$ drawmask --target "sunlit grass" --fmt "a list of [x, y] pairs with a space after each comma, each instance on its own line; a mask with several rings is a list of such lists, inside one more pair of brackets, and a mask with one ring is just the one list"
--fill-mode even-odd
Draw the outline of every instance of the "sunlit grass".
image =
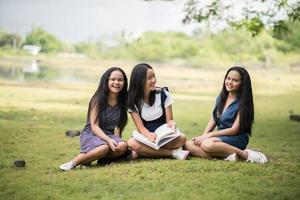
[[[65, 131], [69, 129], [80, 129], [85, 125], [87, 106], [88, 102], [97, 86], [97, 82], [88, 84], [16, 83], [0, 80], [0, 199], [206, 199], [299, 199], [300, 173], [300, 123], [291, 121], [288, 118], [290, 111], [300, 114], [300, 92], [299, 73], [290, 73], [286, 71], [255, 71], [250, 71], [253, 82], [255, 98], [255, 121], [253, 133], [249, 146], [261, 149], [269, 157], [269, 163], [265, 165], [252, 164], [243, 162], [231, 163], [220, 160], [208, 160], [193, 158], [187, 161], [181, 161], [170, 159], [143, 159], [132, 162], [124, 162], [111, 166], [95, 167], [63, 173], [57, 168], [60, 164], [69, 160], [79, 152], [79, 137], [69, 138], [65, 136]], [[185, 77], [181, 74], [182, 70], [177, 69], [170, 73], [171, 68], [167, 67], [156, 69], [159, 85], [168, 85], [176, 101], [173, 106], [175, 118], [181, 131], [185, 133], [189, 139], [196, 135], [201, 134], [211, 114], [215, 99], [219, 91], [225, 71], [207, 71], [192, 69], [184, 69]], [[126, 139], [130, 138], [134, 126], [130, 119], [123, 136]], [[18, 159], [26, 159], [26, 167], [21, 169], [13, 167], [13, 162]]]

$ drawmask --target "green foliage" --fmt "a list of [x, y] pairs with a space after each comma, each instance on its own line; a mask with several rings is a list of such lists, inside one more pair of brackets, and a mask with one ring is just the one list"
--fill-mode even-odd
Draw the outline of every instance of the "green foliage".
[[25, 50], [17, 49], [12, 49], [11, 47], [5, 46], [1, 48], [0, 49], [0, 56], [13, 56], [11, 55], [16, 56], [30, 56], [29, 53], [24, 51]]
[[[290, 61], [282, 54], [283, 48], [289, 48], [290, 44], [297, 45], [297, 39], [283, 41], [272, 37], [272, 34], [264, 30], [255, 38], [246, 28], [240, 27], [239, 30], [233, 29], [227, 29], [221, 32], [216, 33], [204, 32], [195, 33], [194, 36], [189, 36], [182, 33], [172, 32], [158, 33], [160, 32], [147, 32], [132, 41], [126, 41], [125, 38], [119, 40], [119, 46], [108, 49], [102, 49], [101, 58], [142, 60], [155, 61], [161, 61], [179, 60], [186, 66], [210, 68], [217, 68], [220, 66], [228, 66], [237, 63], [250, 63], [257, 66], [269, 67], [274, 66], [288, 66]], [[291, 34], [290, 38], [297, 38], [297, 27]]]
[[232, 26], [238, 28], [245, 28], [248, 32], [252, 34], [252, 36], [256, 36], [264, 30], [264, 25], [260, 18], [258, 17], [252, 17], [254, 18], [242, 20], [241, 22], [237, 23], [232, 23]]
[[277, 38], [283, 42], [279, 45], [278, 44], [278, 49], [284, 52], [298, 51], [299, 53], [300, 47], [300, 21], [294, 22], [290, 21], [285, 25], [286, 31], [282, 32], [283, 31], [278, 31], [273, 34], [275, 38]]
[[43, 28], [37, 27], [39, 28], [33, 28], [31, 32], [27, 34], [26, 38], [25, 39], [25, 43], [27, 44], [41, 46], [42, 48], [42, 52], [51, 53], [53, 53], [58, 52], [62, 50], [62, 43], [53, 35], [49, 33], [42, 29]]
[[140, 59], [141, 60], [146, 59], [150, 60], [159, 61], [175, 58], [182, 58], [182, 59], [190, 57], [195, 56], [197, 52], [198, 45], [194, 43], [193, 39], [189, 37], [182, 33], [170, 32], [163, 33], [151, 32], [146, 32], [143, 36], [133, 41], [130, 45], [129, 49], [132, 53], [136, 59]]
[[[190, 38], [192, 42], [193, 47], [195, 47], [195, 51], [184, 58], [193, 66], [197, 67], [214, 68], [221, 66], [227, 66], [231, 65], [235, 63], [249, 63], [257, 64], [268, 67], [278, 64], [279, 60], [279, 56], [281, 53], [277, 48], [280, 44], [283, 45], [282, 41], [279, 41], [273, 38], [268, 32], [264, 31], [258, 36], [253, 38], [251, 34], [243, 28], [237, 31], [228, 29], [220, 33], [215, 34], [209, 33], [200, 33]], [[160, 46], [163, 47], [162, 43]]]
[[104, 45], [100, 42], [94, 42], [96, 43], [90, 42], [81, 42], [74, 45], [75, 51], [78, 53], [82, 53], [87, 55], [91, 57], [97, 57], [101, 56], [102, 50]]
[[22, 44], [23, 40], [22, 42], [22, 37], [16, 34], [9, 33], [2, 31], [0, 31], [0, 48], [6, 47], [15, 48], [20, 48]]
[[169, 59], [179, 58], [184, 59], [194, 56], [197, 54], [198, 45], [194, 43], [194, 39], [182, 33], [174, 32], [145, 32], [141, 37], [137, 38], [130, 42], [128, 42], [124, 39], [120, 43], [120, 47], [114, 48], [112, 53], [106, 53], [107, 56], [116, 58], [132, 58], [140, 60], [163, 61]]
[[[231, 61], [232, 60], [236, 62], [255, 61], [260, 61], [264, 63], [268, 60], [273, 60], [279, 52], [276, 49], [276, 45], [278, 42], [272, 38], [272, 36], [266, 32], [261, 33], [258, 37], [253, 38], [248, 31], [244, 30], [237, 31], [225, 30], [222, 35], [218, 34], [212, 37], [214, 50], [215, 49], [218, 54], [224, 54], [229, 56]], [[267, 63], [270, 64], [272, 63]]]
[[[282, 32], [286, 31], [286, 23], [289, 21], [300, 21], [300, 2], [298, 1], [278, 0], [240, 1], [237, 3], [234, 1], [222, 1], [214, 0], [205, 2], [197, 0], [186, 0], [185, 3], [185, 10], [184, 8], [186, 14], [183, 20], [184, 23], [188, 23], [192, 21], [195, 21], [199, 23], [212, 23], [210, 22], [226, 24], [232, 27], [238, 28], [242, 27], [247, 29], [253, 36], [257, 36], [264, 28], [270, 27], [275, 32]], [[241, 15], [235, 15], [237, 9], [242, 10]], [[283, 16], [285, 15], [287, 16], [284, 20], [279, 15]], [[259, 12], [257, 7], [260, 7]]]
[[287, 7], [290, 6], [289, 9], [290, 7], [290, 11], [288, 13], [289, 21], [300, 21], [300, 2], [298, 1], [296, 1], [294, 5], [292, 7], [289, 5], [288, 4], [286, 1], [286, 0], [284, 1], [282, 0], [282, 5]]
[[[129, 40], [123, 35], [117, 38], [118, 45], [110, 48], [100, 41], [92, 42], [81, 42], [73, 45], [61, 42], [53, 36], [40, 28], [34, 29], [26, 38], [26, 44], [34, 44], [42, 46], [43, 52], [47, 53], [66, 52], [73, 52], [85, 54], [92, 58], [137, 60], [167, 62], [177, 62], [182, 65], [186, 66], [210, 68], [217, 68], [239, 63], [250, 63], [256, 66], [270, 67], [279, 66], [289, 66], [290, 64], [299, 62], [295, 55], [299, 53], [300, 45], [300, 22], [289, 22], [286, 26], [287, 32], [276, 32], [276, 34], [270, 31], [266, 31], [263, 27], [259, 18], [253, 18], [253, 22], [245, 21], [234, 29], [229, 28], [216, 33], [198, 31], [191, 36], [178, 32], [146, 32], [133, 40]], [[11, 44], [12, 38], [20, 38], [12, 34], [0, 32], [0, 40], [1, 44], [10, 44], [0, 46], [0, 55], [9, 54], [19, 55], [23, 53], [18, 48], [11, 50]], [[259, 29], [260, 34], [253, 38], [252, 32]], [[292, 56], [296, 58], [293, 61], [289, 58]], [[249, 32], [249, 28], [254, 30]]]

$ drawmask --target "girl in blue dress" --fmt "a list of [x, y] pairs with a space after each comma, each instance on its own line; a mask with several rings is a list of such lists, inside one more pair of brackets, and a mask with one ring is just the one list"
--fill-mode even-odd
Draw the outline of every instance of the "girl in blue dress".
[[[131, 75], [128, 93], [128, 103], [129, 111], [138, 131], [151, 141], [154, 142], [157, 136], [154, 132], [157, 128], [166, 123], [175, 131], [176, 123], [173, 119], [172, 106], [173, 100], [169, 92], [156, 87], [156, 77], [153, 68], [148, 64], [144, 63], [140, 63], [133, 68]], [[127, 141], [128, 145], [132, 151], [131, 156], [133, 160], [140, 155], [153, 158], [158, 157], [172, 157], [181, 160], [185, 160], [190, 152], [180, 149], [186, 143], [186, 138], [184, 134], [180, 134], [180, 136], [163, 146], [158, 150], [153, 149], [139, 142], [132, 138]]]
[[59, 166], [61, 170], [66, 171], [73, 169], [78, 165], [90, 163], [95, 160], [106, 158], [115, 158], [121, 156], [127, 152], [127, 143], [121, 139], [121, 134], [127, 123], [127, 79], [126, 75], [122, 69], [117, 67], [111, 67], [102, 76], [98, 88], [89, 103], [87, 118], [87, 122], [84, 128], [81, 132], [80, 139], [80, 154], [78, 155], [72, 160]]
[[[187, 141], [184, 148], [190, 151], [190, 154], [197, 157], [210, 158], [220, 157], [230, 161], [245, 160], [257, 163], [266, 163], [267, 159], [265, 155], [260, 152], [249, 149], [246, 149], [251, 133], [254, 116], [254, 108], [251, 81], [249, 74], [243, 67], [236, 66], [229, 69], [226, 74], [224, 79], [222, 91], [217, 98], [215, 107], [212, 115], [202, 135], [195, 137], [190, 141]], [[217, 130], [214, 129], [217, 125]]]

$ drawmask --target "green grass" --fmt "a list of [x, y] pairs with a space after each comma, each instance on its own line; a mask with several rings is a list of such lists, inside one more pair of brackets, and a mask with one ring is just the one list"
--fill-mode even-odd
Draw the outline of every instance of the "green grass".
[[[255, 96], [255, 107], [256, 111], [254, 129], [249, 146], [262, 150], [269, 157], [269, 163], [265, 165], [254, 164], [243, 162], [231, 163], [220, 160], [208, 160], [195, 158], [185, 161], [181, 161], [170, 159], [143, 159], [132, 162], [122, 162], [113, 166], [93, 167], [86, 169], [78, 169], [68, 172], [62, 172], [57, 168], [60, 164], [69, 160], [79, 152], [79, 137], [69, 138], [64, 135], [65, 130], [72, 129], [79, 129], [84, 126], [88, 100], [96, 86], [69, 85], [63, 87], [52, 84], [35, 87], [27, 84], [13, 84], [2, 81], [0, 87], [0, 199], [156, 199], [208, 199], [300, 199], [300, 122], [289, 121], [289, 111], [300, 114], [300, 95], [299, 84], [295, 81], [284, 85], [273, 90], [264, 89], [263, 80], [253, 80], [258, 92]], [[209, 118], [218, 89], [211, 89], [207, 91], [202, 91], [202, 96], [197, 93], [175, 93], [174, 114], [179, 127], [189, 138], [201, 133]], [[13, 162], [18, 159], [26, 160], [26, 168], [13, 168]], [[134, 127], [130, 119], [123, 138], [128, 139]], [[299, 77], [299, 74], [286, 74], [281, 77]], [[255, 72], [254, 77], [263, 77]], [[288, 90], [291, 84], [292, 90]]]

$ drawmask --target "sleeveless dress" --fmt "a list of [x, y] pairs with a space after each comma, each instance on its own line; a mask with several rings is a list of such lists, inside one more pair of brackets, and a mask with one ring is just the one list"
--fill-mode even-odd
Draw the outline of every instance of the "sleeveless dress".
[[[120, 118], [120, 108], [118, 105], [114, 107], [108, 106], [106, 107], [105, 112], [103, 112], [100, 118], [105, 120], [99, 121], [99, 125], [103, 132], [109, 137], [118, 143], [122, 141], [122, 139], [114, 134], [114, 131], [117, 127], [118, 122]], [[91, 128], [91, 124], [90, 119], [86, 124], [84, 128], [81, 132], [80, 139], [80, 153], [86, 153], [100, 146], [108, 143], [102, 139], [92, 132]]]
[[[223, 111], [222, 115], [218, 118], [215, 115], [214, 117], [218, 130], [226, 129], [227, 128], [231, 128], [236, 118], [238, 113], [239, 103], [239, 99], [235, 99], [227, 108], [227, 109]], [[226, 135], [222, 136], [216, 136], [223, 142], [240, 149], [243, 150], [245, 149], [249, 141], [249, 138], [247, 133], [241, 131], [235, 135], [229, 136]], [[217, 106], [220, 100], [220, 97], [218, 96], [214, 110], [213, 115], [216, 112]]]

